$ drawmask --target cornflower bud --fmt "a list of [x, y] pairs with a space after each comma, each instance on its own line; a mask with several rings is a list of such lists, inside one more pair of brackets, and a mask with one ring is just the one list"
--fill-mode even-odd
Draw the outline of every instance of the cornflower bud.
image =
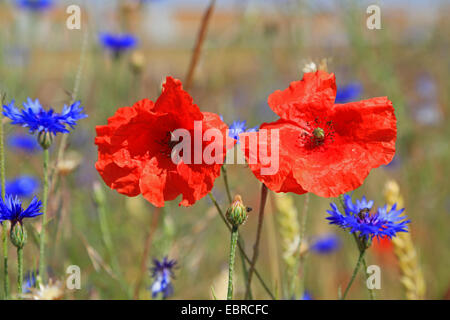
[[242, 199], [240, 195], [236, 195], [231, 205], [228, 209], [226, 213], [226, 217], [227, 219], [233, 227], [238, 227], [243, 224], [244, 224], [247, 219], [247, 214], [251, 209], [245, 207], [242, 201]]
[[53, 141], [53, 137], [52, 133], [45, 131], [40, 131], [38, 135], [38, 141], [41, 147], [45, 150], [49, 149]]
[[27, 232], [23, 225], [20, 222], [15, 224], [11, 227], [10, 236], [11, 241], [14, 246], [20, 249], [23, 248], [27, 240]]

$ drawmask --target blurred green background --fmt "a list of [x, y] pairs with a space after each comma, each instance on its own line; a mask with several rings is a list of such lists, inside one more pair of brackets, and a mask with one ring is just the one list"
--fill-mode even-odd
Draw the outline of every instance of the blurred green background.
[[[207, 196], [189, 208], [178, 207], [178, 201], [173, 201], [159, 211], [140, 197], [127, 199], [106, 187], [94, 168], [97, 152], [94, 142], [95, 126], [104, 124], [117, 108], [130, 105], [142, 98], [157, 99], [161, 83], [168, 74], [184, 81], [203, 12], [210, 1], [73, 1], [56, 1], [48, 11], [30, 12], [18, 8], [13, 1], [0, 1], [0, 89], [19, 104], [28, 97], [40, 99], [41, 103], [59, 110], [70, 101], [79, 69], [80, 79], [77, 94], [89, 116], [70, 134], [65, 159], [80, 163], [68, 173], [57, 167], [58, 177], [49, 201], [49, 264], [52, 277], [65, 281], [65, 269], [70, 265], [79, 265], [82, 273], [82, 290], [66, 291], [66, 298], [85, 299], [113, 299], [132, 298], [141, 270], [141, 262], [146, 242], [150, 243], [147, 266], [151, 265], [151, 258], [161, 258], [166, 255], [178, 261], [173, 299], [211, 299], [211, 285], [219, 299], [225, 297], [228, 267], [229, 233]], [[359, 82], [364, 89], [359, 99], [387, 95], [394, 105], [398, 122], [397, 153], [393, 164], [373, 170], [363, 185], [355, 193], [375, 200], [376, 205], [384, 205], [383, 188], [388, 179], [396, 179], [405, 200], [406, 213], [411, 219], [412, 237], [424, 275], [429, 299], [442, 299], [450, 295], [450, 211], [449, 180], [450, 170], [449, 127], [446, 123], [450, 105], [449, 2], [442, 1], [380, 1], [382, 30], [367, 30], [366, 25], [368, 1], [225, 1], [217, 0], [190, 93], [201, 110], [220, 113], [228, 123], [240, 119], [252, 127], [277, 118], [267, 105], [267, 96], [275, 90], [286, 88], [291, 81], [301, 79], [304, 63], [327, 59], [329, 71], [336, 74], [338, 88], [352, 82]], [[339, 286], [345, 287], [358, 255], [351, 236], [326, 223], [326, 211], [331, 200], [311, 195], [306, 230], [307, 238], [334, 231], [344, 242], [339, 251], [330, 255], [308, 255], [304, 265], [304, 286], [315, 299], [336, 299]], [[285, 298], [286, 284], [276, 207], [271, 192], [268, 202], [257, 268], [278, 298]], [[250, 256], [255, 236], [260, 183], [244, 165], [232, 165], [227, 168], [233, 193], [241, 194], [246, 205], [254, 208], [247, 222], [240, 230]], [[367, 259], [369, 264], [378, 264], [382, 270], [382, 289], [377, 291], [377, 297], [385, 299], [405, 299], [397, 259], [390, 250], [379, 252], [371, 248]], [[99, 33], [106, 32], [130, 32], [139, 38], [138, 48], [115, 60], [100, 46]], [[7, 149], [7, 179], [26, 174], [42, 177], [41, 154], [28, 155]], [[98, 181], [105, 195], [105, 214], [110, 230], [114, 254], [110, 255], [106, 249], [99, 211], [93, 196], [93, 186]], [[66, 6], [77, 3], [82, 9], [81, 30], [67, 30]], [[31, 238], [25, 249], [25, 270], [37, 267], [38, 243]], [[245, 289], [240, 260], [236, 259], [235, 296], [242, 299]], [[225, 210], [227, 201], [223, 181], [219, 177], [212, 192]], [[151, 280], [146, 270], [137, 297], [149, 300]], [[363, 299], [368, 297], [360, 277], [348, 297]], [[269, 298], [255, 278], [252, 292], [255, 298]], [[293, 196], [300, 218], [305, 196]], [[6, 135], [26, 131], [6, 124]], [[11, 249], [10, 272], [15, 273], [15, 252]], [[52, 161], [57, 157], [58, 138], [51, 152]], [[39, 222], [29, 222], [27, 229], [39, 228]]]

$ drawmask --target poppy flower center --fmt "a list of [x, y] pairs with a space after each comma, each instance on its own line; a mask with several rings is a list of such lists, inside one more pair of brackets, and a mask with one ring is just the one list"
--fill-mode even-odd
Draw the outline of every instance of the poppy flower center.
[[332, 142], [334, 141], [334, 135], [335, 131], [334, 130], [332, 121], [326, 121], [320, 120], [317, 116], [313, 123], [307, 122], [305, 130], [301, 135], [301, 144], [311, 149], [323, 145], [329, 141]]
[[318, 140], [323, 140], [325, 137], [325, 132], [322, 128], [318, 127], [314, 129], [313, 132], [314, 137]]
[[161, 146], [160, 151], [161, 154], [169, 158], [171, 157], [171, 154], [173, 149], [178, 143], [178, 141], [173, 141], [172, 138], [173, 135], [171, 131], [168, 131], [163, 138], [159, 141], [158, 142], [160, 145]]

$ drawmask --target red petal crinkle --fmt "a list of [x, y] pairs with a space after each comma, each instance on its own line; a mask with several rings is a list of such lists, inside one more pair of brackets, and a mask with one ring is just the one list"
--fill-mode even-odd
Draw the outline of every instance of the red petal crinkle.
[[[263, 124], [260, 129], [280, 129], [280, 171], [271, 176], [260, 175], [261, 163], [265, 160], [258, 157], [258, 164], [249, 165], [253, 172], [258, 179], [266, 184], [268, 188], [276, 192], [293, 192], [298, 193], [311, 192], [323, 197], [335, 197], [359, 187], [372, 169], [389, 163], [395, 154], [396, 128], [396, 119], [392, 102], [385, 97], [376, 98], [344, 104], [332, 105], [335, 98], [336, 88], [334, 75], [321, 71], [313, 73], [306, 73], [302, 81], [293, 82], [287, 90], [274, 92], [269, 98], [269, 105], [282, 119], [269, 124]], [[318, 127], [325, 129], [326, 137], [324, 141], [314, 140], [313, 130]], [[245, 150], [247, 161], [249, 161], [249, 150]], [[247, 133], [241, 136], [251, 135], [256, 133]]]
[[268, 103], [271, 108], [280, 118], [297, 122], [303, 122], [307, 119], [313, 118], [325, 111], [333, 105], [336, 94], [335, 74], [329, 74], [323, 71], [318, 71], [314, 73], [305, 73], [303, 80], [292, 82], [288, 88], [283, 91], [278, 90], [271, 94], [268, 99]]
[[[137, 155], [130, 152], [130, 146], [143, 146], [133, 139], [138, 137], [136, 129], [145, 125], [144, 121], [151, 118], [151, 110], [154, 104], [149, 100], [145, 99], [135, 104], [133, 107], [119, 108], [114, 116], [108, 119], [108, 125], [96, 126], [97, 136], [94, 143], [98, 146], [98, 160], [96, 164], [96, 168], [104, 180], [107, 185], [121, 193], [130, 196], [136, 196], [140, 193], [139, 184], [139, 177], [142, 170], [142, 163]], [[133, 150], [138, 148], [131, 148]]]
[[[108, 124], [103, 126], [97, 126], [97, 135], [95, 142], [98, 147], [98, 160], [96, 164], [96, 168], [106, 184], [120, 193], [130, 196], [136, 196], [140, 194], [155, 206], [162, 207], [166, 201], [172, 200], [181, 194], [182, 198], [180, 205], [189, 206], [204, 196], [212, 189], [214, 181], [220, 174], [221, 164], [186, 164], [181, 162], [177, 165], [172, 162], [167, 152], [168, 145], [166, 140], [173, 130], [181, 128], [191, 131], [191, 136], [194, 140], [193, 131], [194, 121], [202, 121], [203, 131], [212, 128], [218, 128], [226, 138], [227, 125], [216, 115], [211, 113], [202, 113], [187, 92], [183, 90], [179, 80], [168, 77], [162, 91], [160, 98], [154, 103], [147, 99], [142, 100], [130, 107], [119, 108], [114, 116], [108, 119]], [[221, 155], [224, 159], [227, 149], [225, 144]], [[203, 142], [203, 148], [215, 142]]]
[[[257, 178], [262, 182], [270, 189], [276, 192], [293, 192], [299, 194], [303, 194], [307, 192], [296, 181], [293, 176], [293, 164], [297, 156], [297, 147], [290, 142], [297, 139], [299, 134], [302, 132], [299, 127], [289, 122], [282, 120], [272, 123], [265, 123], [261, 125], [259, 132], [247, 132], [240, 135], [240, 147], [246, 158], [250, 168]], [[272, 175], [262, 174], [261, 169], [265, 167], [267, 168], [271, 166], [270, 161], [270, 154], [272, 139], [271, 130], [279, 129], [279, 160], [278, 171]], [[250, 140], [252, 136], [258, 140], [258, 149], [250, 148]], [[267, 130], [267, 142], [260, 137], [261, 130]], [[260, 153], [260, 148], [266, 148], [268, 155], [265, 157], [261, 157], [267, 152]], [[252, 163], [251, 158], [259, 160], [255, 163]]]

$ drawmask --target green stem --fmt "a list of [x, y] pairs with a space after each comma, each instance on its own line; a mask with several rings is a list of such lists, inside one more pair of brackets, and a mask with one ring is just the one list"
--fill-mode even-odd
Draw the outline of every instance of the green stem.
[[259, 251], [259, 246], [261, 237], [262, 229], [266, 199], [267, 201], [268, 190], [264, 182], [261, 187], [260, 207], [259, 210], [258, 222], [256, 238], [253, 248], [253, 256], [251, 260], [250, 267], [248, 273], [248, 281], [247, 279], [245, 298], [247, 299], [249, 298], [249, 294], [251, 287], [252, 276], [254, 272], [256, 263], [258, 257]]
[[17, 249], [18, 268], [18, 283], [17, 281], [18, 289], [18, 295], [19, 297], [22, 293], [23, 274], [23, 248], [19, 247]]
[[131, 297], [126, 282], [123, 278], [123, 274], [121, 270], [120, 265], [117, 258], [112, 240], [111, 235], [109, 224], [107, 219], [105, 198], [102, 187], [99, 184], [94, 187], [94, 196], [98, 211], [99, 216], [100, 230], [102, 235], [102, 239], [104, 244], [110, 261], [114, 272], [122, 288], [127, 294], [128, 297]]
[[[227, 165], [223, 164], [221, 170], [222, 168], [224, 182], [228, 199], [228, 200], [230, 204], [232, 203], [232, 199], [231, 192], [228, 181], [228, 177], [227, 173], [226, 166]], [[245, 262], [245, 258], [242, 251], [240, 249], [240, 257], [242, 265], [242, 270], [245, 282], [246, 284], [248, 280], [248, 273]], [[253, 299], [251, 289], [249, 293], [249, 297], [251, 300]], [[243, 247], [245, 247], [245, 246], [242, 239], [238, 239]]]
[[[310, 198], [309, 193], [306, 193], [304, 201], [304, 205], [302, 214], [300, 230], [300, 240], [298, 246], [298, 254], [301, 250], [302, 243], [304, 243], [304, 239], [306, 234], [306, 226], [308, 213], [309, 203]], [[305, 285], [304, 281], [305, 277], [304, 267], [305, 263], [305, 256], [300, 256], [299, 259], [298, 272], [301, 276], [299, 282], [299, 292], [303, 297]], [[295, 283], [296, 278], [294, 278], [292, 282], [292, 290], [291, 294], [295, 294]]]
[[[360, 256], [364, 254], [367, 248], [364, 240], [360, 240], [357, 235], [353, 232], [353, 236], [356, 244], [360, 253]], [[363, 265], [363, 270], [362, 270], [365, 276], [366, 282], [368, 279], [367, 268], [367, 264], [365, 259], [364, 256], [363, 256], [361, 261]], [[343, 211], [345, 211], [345, 206], [344, 197], [343, 195], [339, 195], [339, 200], [342, 207]], [[369, 294], [369, 296], [371, 300], [375, 300], [374, 291], [368, 288]], [[344, 297], [345, 299], [345, 294]]]
[[233, 278], [234, 268], [235, 256], [236, 248], [238, 237], [238, 228], [234, 226], [233, 225], [231, 232], [230, 252], [229, 259], [229, 272], [228, 285], [228, 289], [227, 300], [232, 300], [233, 296]]
[[[215, 206], [222, 220], [230, 231], [230, 233], [232, 229], [226, 219], [224, 214], [216, 200], [212, 194], [213, 193], [209, 193], [209, 196], [211, 200]], [[267, 293], [271, 298], [271, 299], [276, 300], [275, 296], [274, 295], [270, 290], [268, 286], [264, 281], [257, 269], [255, 267], [254, 272], [256, 276]], [[243, 244], [241, 242], [241, 238], [239, 238], [238, 241], [238, 247], [244, 258], [246, 262], [250, 264], [252, 262], [251, 261], [247, 254], [245, 253]]]
[[[4, 138], [3, 111], [4, 95], [1, 102], [0, 100], [0, 163], [1, 195], [1, 199], [4, 200], [6, 191], [5, 190], [5, 161]], [[4, 298], [7, 299], [9, 298], [9, 285], [8, 262], [8, 238], [7, 234], [8, 232], [8, 228], [7, 221], [2, 221], [2, 232], [3, 254], [4, 276]]]
[[7, 234], [8, 230], [7, 221], [3, 221], [2, 226], [2, 235], [3, 251], [4, 279], [4, 298], [7, 299], [9, 298], [9, 290], [8, 259], [8, 239]]
[[342, 297], [342, 300], [346, 300], [345, 299], [352, 284], [354, 280], [355, 279], [359, 269], [363, 260], [364, 256], [366, 250], [364, 249], [360, 251], [360, 254], [356, 265], [351, 278], [344, 293]]
[[224, 182], [226, 189], [227, 196], [230, 204], [232, 203], [232, 199], [231, 192], [229, 186], [227, 172], [225, 164], [221, 167], [223, 174]]
[[[243, 276], [246, 284], [248, 278], [248, 273], [246, 265], [246, 262], [244, 254], [242, 250], [239, 250], [242, 267]], [[243, 247], [244, 248], [246, 247], [242, 238], [239, 238], [238, 241], [238, 245]], [[253, 299], [251, 290], [250, 293], [249, 297], [251, 300]]]
[[[366, 244], [364, 241], [360, 241], [360, 240], [356, 234], [353, 234], [355, 241], [359, 251], [361, 252], [367, 249]], [[365, 258], [363, 258], [362, 262], [363, 266], [363, 270], [362, 271], [364, 274], [366, 281], [366, 287], [367, 285], [367, 281], [369, 277], [367, 273], [367, 264]], [[369, 296], [371, 300], [375, 300], [374, 291], [368, 288], [369, 294]]]
[[40, 247], [39, 270], [39, 275], [38, 280], [41, 285], [45, 280], [45, 270], [46, 266], [45, 259], [45, 247], [46, 235], [47, 213], [48, 191], [49, 180], [48, 176], [49, 152], [48, 149], [43, 150], [44, 156], [43, 164], [44, 174], [43, 198], [43, 206], [42, 223], [40, 235]]
[[[366, 287], [367, 285], [367, 281], [369, 277], [367, 273], [367, 264], [365, 259], [364, 257], [362, 261], [363, 265], [363, 272], [365, 276], [366, 280]], [[374, 291], [368, 288], [370, 300], [375, 300], [375, 298]]]

